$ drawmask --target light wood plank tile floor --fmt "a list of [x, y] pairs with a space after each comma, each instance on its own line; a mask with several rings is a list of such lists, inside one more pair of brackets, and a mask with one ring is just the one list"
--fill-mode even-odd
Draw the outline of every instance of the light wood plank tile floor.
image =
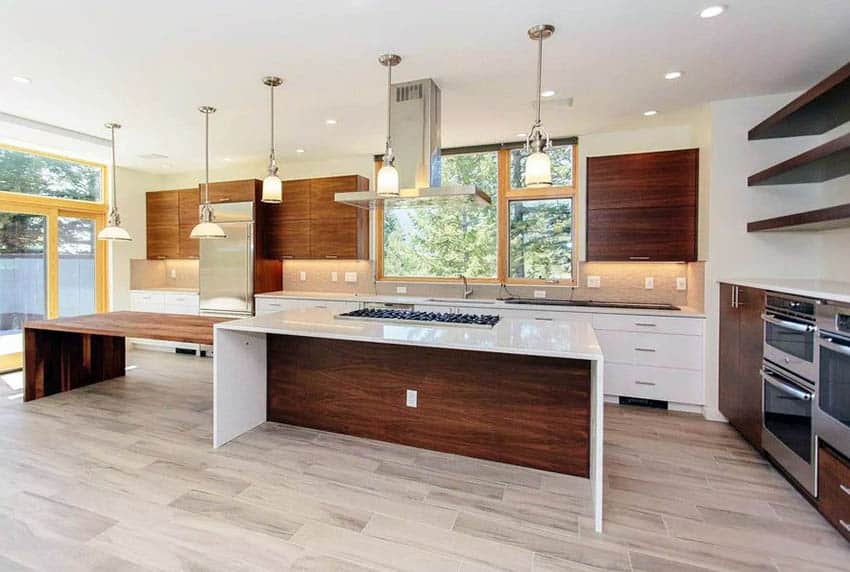
[[137, 366], [124, 378], [26, 404], [9, 401], [0, 407], [0, 570], [122, 570], [467, 571], [720, 571], [733, 570], [779, 572], [850, 569], [850, 548], [798, 494], [729, 427], [690, 415], [608, 406], [605, 425], [606, 533], [593, 533], [587, 480], [276, 424], [266, 424], [218, 450], [211, 449], [211, 360], [156, 352], [133, 351], [127, 361]]

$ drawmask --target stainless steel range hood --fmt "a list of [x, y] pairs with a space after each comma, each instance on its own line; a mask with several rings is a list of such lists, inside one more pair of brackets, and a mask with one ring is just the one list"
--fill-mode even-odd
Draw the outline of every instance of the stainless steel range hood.
[[441, 154], [440, 122], [441, 94], [439, 88], [432, 78], [393, 84], [391, 136], [396, 159], [394, 165], [398, 171], [400, 193], [398, 197], [386, 197], [370, 191], [335, 193], [335, 201], [361, 208], [370, 209], [386, 201], [394, 206], [416, 205], [416, 200], [444, 198], [464, 198], [482, 204], [491, 204], [490, 196], [473, 185], [441, 185]]

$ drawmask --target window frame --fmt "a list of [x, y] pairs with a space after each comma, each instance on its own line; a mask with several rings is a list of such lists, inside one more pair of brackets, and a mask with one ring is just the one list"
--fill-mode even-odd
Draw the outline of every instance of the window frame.
[[[47, 264], [46, 275], [47, 290], [46, 307], [46, 318], [50, 319], [58, 317], [59, 309], [59, 256], [58, 247], [59, 233], [58, 218], [65, 217], [93, 219], [96, 235], [105, 227], [109, 205], [107, 199], [110, 194], [107, 165], [0, 143], [0, 148], [91, 166], [101, 169], [102, 187], [102, 196], [100, 201], [92, 201], [52, 197], [7, 191], [0, 191], [0, 211], [13, 213], [41, 215], [47, 218], [47, 226], [45, 239]], [[109, 264], [107, 243], [95, 239], [95, 311], [99, 313], [109, 311]]]
[[[578, 155], [578, 141], [568, 140], [565, 144], [571, 146], [572, 172], [572, 186], [554, 186], [546, 188], [511, 188], [510, 165], [511, 153], [518, 145], [502, 145], [496, 149], [486, 146], [460, 149], [444, 150], [444, 154], [469, 153], [497, 150], [498, 171], [497, 192], [497, 276], [493, 278], [469, 278], [469, 283], [521, 285], [540, 285], [545, 284], [563, 286], [577, 286], [577, 271], [579, 251], [578, 239], [580, 235], [578, 229], [580, 218], [580, 205], [578, 189], [579, 174]], [[571, 276], [570, 280], [517, 279], [509, 277], [509, 213], [510, 203], [514, 201], [528, 201], [555, 198], [572, 198], [572, 253]], [[412, 283], [458, 283], [460, 279], [453, 277], [403, 276], [388, 276], [384, 274], [384, 232], [384, 209], [381, 203], [375, 210], [375, 251], [376, 281], [381, 282]], [[381, 160], [375, 159], [375, 174], [381, 168]]]

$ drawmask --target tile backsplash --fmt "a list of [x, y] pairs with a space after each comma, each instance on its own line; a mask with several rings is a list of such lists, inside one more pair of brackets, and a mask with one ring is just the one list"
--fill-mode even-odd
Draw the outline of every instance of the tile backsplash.
[[134, 290], [141, 289], [164, 288], [198, 288], [199, 260], [162, 260], [130, 259], [130, 289]]
[[[551, 285], [509, 286], [510, 293], [518, 296], [533, 297], [535, 291], [544, 290], [547, 298], [563, 298], [654, 303], [669, 303], [679, 306], [687, 306], [700, 311], [703, 309], [704, 263], [661, 263], [639, 262], [618, 263], [582, 262], [579, 269], [580, 284], [576, 287]], [[399, 286], [406, 288], [406, 295], [432, 297], [457, 297], [461, 295], [461, 286], [455, 283], [405, 282], [375, 282], [373, 262], [367, 261], [330, 261], [288, 260], [283, 263], [284, 290], [397, 295]], [[499, 296], [499, 286], [492, 284], [472, 284], [474, 291], [472, 298], [494, 298]], [[599, 277], [599, 288], [588, 288], [588, 277]], [[357, 282], [345, 282], [346, 272], [357, 274]], [[685, 281], [686, 290], [676, 289], [679, 278]], [[652, 289], [647, 289], [647, 277], [652, 279]]]

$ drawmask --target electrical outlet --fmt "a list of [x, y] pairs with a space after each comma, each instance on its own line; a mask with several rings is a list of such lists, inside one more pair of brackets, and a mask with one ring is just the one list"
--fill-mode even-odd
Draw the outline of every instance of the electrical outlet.
[[406, 389], [406, 407], [418, 408], [418, 390]]
[[176, 279], [177, 277], [177, 273], [176, 269], [172, 268], [171, 270], [170, 268], [170, 278], [172, 279]]
[[687, 289], [687, 279], [683, 277], [678, 277], [676, 280], [676, 289], [680, 291], [688, 290]]
[[646, 277], [645, 280], [645, 289], [654, 289], [654, 277]]
[[331, 281], [334, 282], [338, 282], [338, 272], [334, 271], [332, 272], [331, 273]]
[[350, 283], [358, 282], [357, 281], [357, 272], [345, 272], [344, 277], [345, 282]]
[[405, 286], [397, 286], [396, 289], [396, 293], [399, 294], [406, 294], [407, 292], [407, 287]]
[[306, 281], [307, 279], [307, 273], [304, 271], [300, 271], [299, 274], [299, 280], [302, 281]]
[[587, 279], [587, 287], [590, 288], [600, 288], [601, 286], [601, 278], [598, 276], [588, 276]]
[[534, 298], [546, 298], [546, 291], [544, 290], [534, 290], [533, 294]]

